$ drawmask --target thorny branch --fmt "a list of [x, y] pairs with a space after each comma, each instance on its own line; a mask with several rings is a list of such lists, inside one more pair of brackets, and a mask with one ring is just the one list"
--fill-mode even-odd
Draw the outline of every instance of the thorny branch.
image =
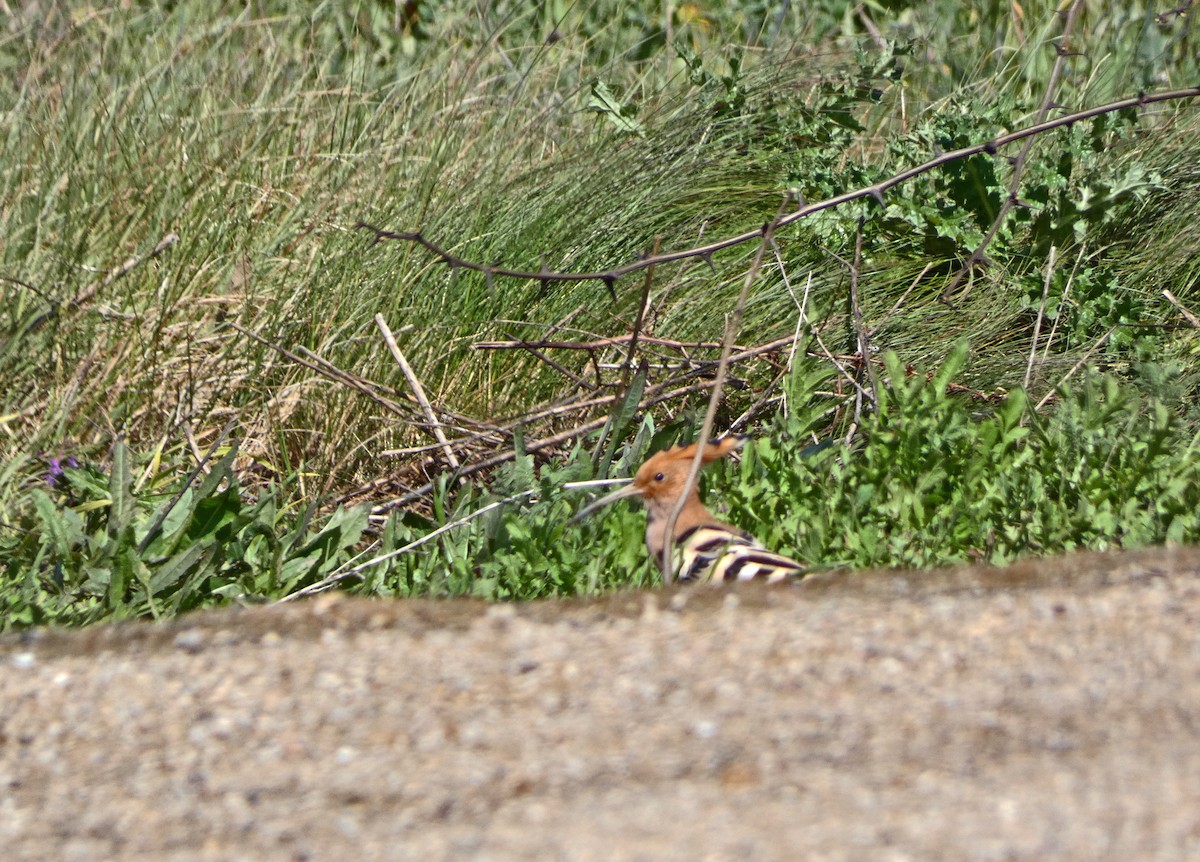
[[1195, 0], [1186, 0], [1179, 6], [1154, 15], [1156, 23], [1163, 25], [1168, 24], [1172, 19], [1182, 17], [1187, 14], [1190, 8], [1193, 4]]
[[509, 269], [499, 265], [475, 262], [454, 254], [418, 231], [391, 231], [360, 221], [355, 227], [372, 231], [375, 241], [396, 240], [418, 244], [430, 251], [452, 270], [462, 269], [482, 273], [491, 289], [496, 276], [539, 281], [545, 286], [555, 282], [602, 281], [615, 300], [615, 283], [621, 277], [656, 265], [678, 260], [698, 258], [710, 264], [715, 253], [765, 236], [817, 212], [833, 208], [852, 201], [870, 197], [884, 205], [884, 193], [899, 185], [942, 166], [981, 153], [994, 154], [1004, 147], [1049, 131], [1109, 113], [1163, 102], [1200, 97], [1200, 86], [1153, 93], [1144, 93], [1038, 123], [994, 138], [988, 141], [940, 154], [927, 162], [904, 170], [882, 181], [817, 202], [802, 205], [791, 212], [756, 229], [699, 246], [640, 257], [635, 261], [603, 271], [583, 272], [564, 272], [548, 270], [544, 265], [537, 271]]

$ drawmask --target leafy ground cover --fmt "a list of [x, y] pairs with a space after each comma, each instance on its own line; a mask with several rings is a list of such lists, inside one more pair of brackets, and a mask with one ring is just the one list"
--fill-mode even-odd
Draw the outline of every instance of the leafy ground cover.
[[[1003, 217], [1017, 153], [983, 154], [933, 170], [887, 194], [822, 212], [780, 232], [761, 269], [752, 270], [753, 243], [605, 284], [496, 279], [450, 267], [412, 243], [374, 243], [358, 222], [421, 232], [463, 259], [527, 269], [592, 271], [757, 227], [776, 213], [785, 193], [820, 201], [1030, 122], [1046, 99], [1072, 109], [1198, 81], [1195, 16], [1147, 4], [1074, 3], [1071, 24], [1048, 1], [979, 10], [952, 4], [754, 3], [398, 4], [206, 4], [185, 1], [115, 9], [26, 3], [3, 24], [6, 130], [0, 138], [0, 430], [0, 624], [83, 623], [118, 615], [162, 616], [221, 602], [274, 600], [324, 582], [381, 595], [567, 596], [652, 583], [636, 510], [618, 510], [578, 529], [564, 526], [586, 493], [572, 484], [629, 472], [648, 452], [697, 432], [725, 323], [748, 271], [755, 275], [716, 427], [754, 431], [758, 441], [739, 465], [713, 472], [711, 494], [773, 546], [823, 566], [1006, 562], [1024, 554], [1195, 539], [1196, 326], [1200, 236], [1200, 113], [1190, 100], [1104, 115], [1034, 139], [1013, 206]], [[984, 265], [945, 295], [995, 222]]]

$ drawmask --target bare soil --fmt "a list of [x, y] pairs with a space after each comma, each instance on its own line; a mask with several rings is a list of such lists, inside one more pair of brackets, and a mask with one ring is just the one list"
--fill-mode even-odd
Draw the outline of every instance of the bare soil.
[[1009, 568], [822, 576], [794, 586], [628, 593], [601, 600], [494, 606], [458, 601], [375, 602], [326, 597], [295, 606], [199, 614], [166, 625], [128, 624], [75, 632], [39, 631], [0, 640], [0, 856], [7, 860], [445, 859], [1200, 860], [1200, 551], [1159, 549], [1028, 562]]

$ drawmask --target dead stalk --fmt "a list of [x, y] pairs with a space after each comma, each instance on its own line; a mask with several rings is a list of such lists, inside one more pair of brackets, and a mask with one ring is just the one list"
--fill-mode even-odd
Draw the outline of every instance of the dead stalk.
[[1107, 341], [1115, 331], [1117, 327], [1113, 326], [1092, 345], [1069, 371], [1060, 379], [1056, 385], [1047, 392], [1034, 408], [1034, 412], [1038, 412], [1053, 397], [1054, 393], [1080, 370], [1086, 363], [1093, 353]]
[[1041, 299], [1034, 329], [1023, 387], [1027, 392], [1030, 386], [1040, 333], [1048, 298], [1049, 290], [1053, 276], [1057, 250], [1055, 245], [1051, 245], [1049, 252]]
[[1180, 302], [1170, 289], [1164, 289], [1161, 294], [1180, 312], [1193, 328], [1200, 328], [1200, 319]]
[[432, 407], [420, 382], [399, 347], [392, 332], [382, 314], [376, 314], [374, 319], [383, 336], [389, 350], [401, 369], [430, 425], [432, 433], [440, 445], [447, 461], [453, 469], [458, 470], [461, 465], [452, 448], [445, 434], [441, 423]]

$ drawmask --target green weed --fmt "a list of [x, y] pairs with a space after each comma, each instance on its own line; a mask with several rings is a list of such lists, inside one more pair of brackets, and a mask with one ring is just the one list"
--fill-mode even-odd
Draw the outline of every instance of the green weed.
[[236, 449], [229, 449], [198, 482], [189, 483], [149, 476], [145, 491], [134, 492], [130, 449], [123, 441], [113, 447], [111, 471], [106, 474], [93, 467], [70, 466], [55, 470], [45, 488], [33, 487], [9, 513], [12, 520], [0, 534], [0, 629], [41, 623], [78, 624], [102, 619], [138, 616], [165, 617], [195, 608], [232, 601], [256, 602], [287, 594], [325, 576], [348, 557], [368, 523], [365, 509], [339, 509], [315, 525], [311, 508], [297, 515], [281, 507], [278, 488], [265, 488], [254, 498], [246, 499], [233, 470]]

